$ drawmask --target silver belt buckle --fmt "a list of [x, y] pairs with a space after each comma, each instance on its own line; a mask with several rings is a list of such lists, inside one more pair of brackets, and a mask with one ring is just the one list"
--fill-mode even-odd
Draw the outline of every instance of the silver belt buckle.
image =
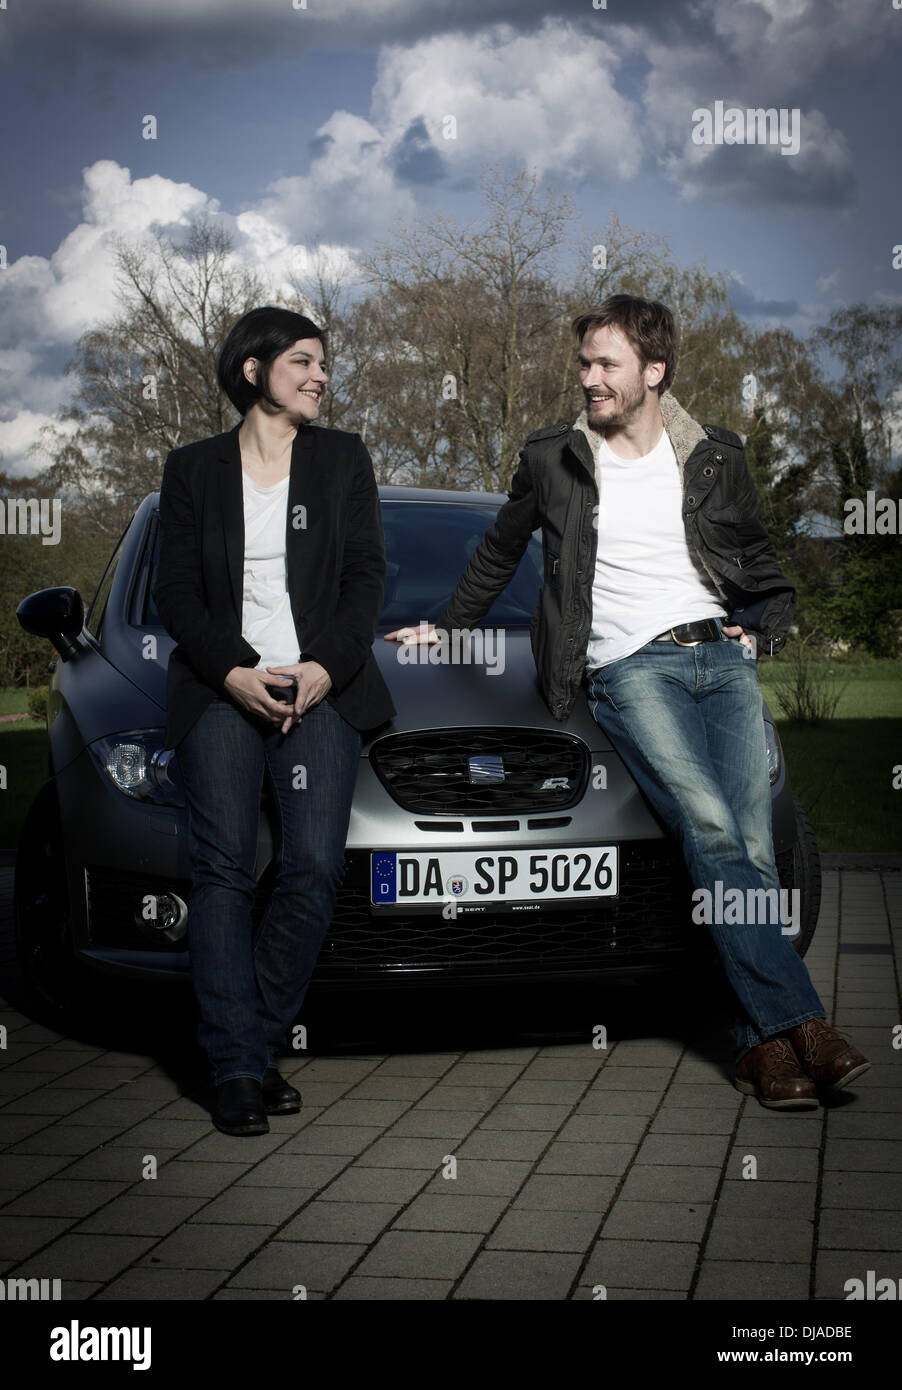
[[670, 631], [673, 641], [678, 645], [685, 647], [694, 647], [703, 643], [704, 639], [699, 639], [692, 641], [685, 642], [676, 637], [675, 630], [673, 627], [668, 631]]

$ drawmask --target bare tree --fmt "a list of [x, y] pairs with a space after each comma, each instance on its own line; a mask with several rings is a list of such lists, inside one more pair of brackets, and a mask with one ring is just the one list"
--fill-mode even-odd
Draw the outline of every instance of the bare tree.
[[293, 295], [286, 301], [287, 306], [308, 317], [326, 333], [329, 386], [318, 417], [318, 423], [326, 427], [360, 431], [365, 440], [367, 431], [367, 414], [362, 387], [367, 357], [356, 342], [353, 318], [352, 287], [353, 279], [326, 248], [316, 243], [308, 252], [308, 267], [305, 272], [291, 274], [288, 282]]
[[113, 319], [82, 335], [67, 371], [79, 381], [76, 396], [61, 422], [44, 430], [39, 448], [52, 459], [48, 481], [61, 492], [72, 491], [83, 500], [98, 529], [114, 533], [140, 499], [157, 486], [165, 453], [191, 440], [222, 432], [235, 418], [216, 381], [216, 351], [235, 319], [261, 300], [262, 287], [257, 278], [234, 261], [229, 233], [205, 217], [192, 223], [181, 241], [159, 233], [138, 244], [120, 241], [117, 247], [117, 296], [119, 311]]
[[445, 215], [400, 231], [393, 242], [362, 258], [365, 275], [376, 292], [359, 312], [365, 335], [375, 332], [381, 340], [380, 354], [368, 374], [368, 395], [396, 470], [403, 467], [405, 453], [411, 481], [420, 473], [448, 485], [480, 487], [494, 491], [507, 486], [525, 435], [559, 409], [562, 373], [554, 355], [570, 349], [563, 336], [552, 331], [563, 315], [556, 273], [566, 228], [575, 215], [569, 198], [539, 189], [535, 176], [488, 170], [483, 179], [485, 214], [474, 226], [462, 227]]
[[573, 295], [578, 311], [599, 303], [610, 294], [631, 294], [665, 303], [673, 312], [679, 337], [677, 369], [672, 389], [679, 402], [698, 419], [736, 429], [741, 429], [744, 328], [730, 303], [728, 277], [699, 265], [679, 267], [664, 236], [625, 228], [614, 210], [603, 233], [580, 244]]

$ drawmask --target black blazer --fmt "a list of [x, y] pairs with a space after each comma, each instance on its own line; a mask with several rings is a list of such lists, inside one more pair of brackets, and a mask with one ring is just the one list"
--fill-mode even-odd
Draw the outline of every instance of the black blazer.
[[[286, 535], [286, 580], [292, 613], [302, 650], [298, 659], [319, 661], [333, 680], [325, 699], [354, 727], [364, 731], [388, 721], [396, 712], [371, 650], [382, 603], [386, 568], [380, 506], [371, 459], [359, 434], [301, 424], [292, 445]], [[225, 697], [224, 678], [235, 665], [257, 666], [261, 655], [241, 636], [244, 542], [244, 507], [238, 426], [230, 431], [171, 451], [165, 462], [160, 495], [160, 544], [158, 576], [152, 592], [163, 624], [178, 644], [171, 654], [168, 671], [166, 747], [176, 747], [216, 695]]]

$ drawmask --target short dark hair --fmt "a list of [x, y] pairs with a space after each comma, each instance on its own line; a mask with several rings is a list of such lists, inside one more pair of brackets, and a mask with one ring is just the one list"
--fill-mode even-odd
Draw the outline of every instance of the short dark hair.
[[[320, 339], [326, 352], [326, 338], [323, 330], [308, 318], [296, 312], [277, 307], [265, 306], [248, 311], [232, 327], [221, 349], [217, 364], [217, 374], [220, 386], [242, 417], [257, 400], [264, 399], [274, 406], [279, 406], [269, 393], [269, 368], [276, 357], [301, 339]], [[256, 382], [250, 382], [243, 373], [243, 364], [250, 357], [256, 358], [260, 364]]]
[[640, 360], [643, 371], [650, 362], [664, 361], [665, 366], [664, 374], [657, 388], [659, 396], [665, 392], [673, 380], [677, 358], [675, 322], [670, 309], [662, 303], [624, 294], [611, 295], [597, 307], [579, 315], [572, 321], [572, 328], [578, 347], [588, 332], [601, 327], [612, 326], [620, 329], [627, 338]]

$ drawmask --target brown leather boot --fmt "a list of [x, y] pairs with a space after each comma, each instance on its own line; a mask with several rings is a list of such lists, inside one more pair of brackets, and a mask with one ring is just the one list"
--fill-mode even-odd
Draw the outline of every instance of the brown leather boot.
[[742, 1093], [756, 1096], [762, 1105], [771, 1108], [798, 1110], [816, 1108], [819, 1103], [815, 1084], [802, 1068], [791, 1043], [786, 1037], [774, 1037], [751, 1049], [736, 1065], [734, 1085]]
[[822, 1017], [799, 1024], [786, 1035], [796, 1052], [804, 1071], [817, 1085], [834, 1092], [842, 1088], [869, 1069], [871, 1064], [858, 1049], [854, 1047], [846, 1036], [828, 1025]]

